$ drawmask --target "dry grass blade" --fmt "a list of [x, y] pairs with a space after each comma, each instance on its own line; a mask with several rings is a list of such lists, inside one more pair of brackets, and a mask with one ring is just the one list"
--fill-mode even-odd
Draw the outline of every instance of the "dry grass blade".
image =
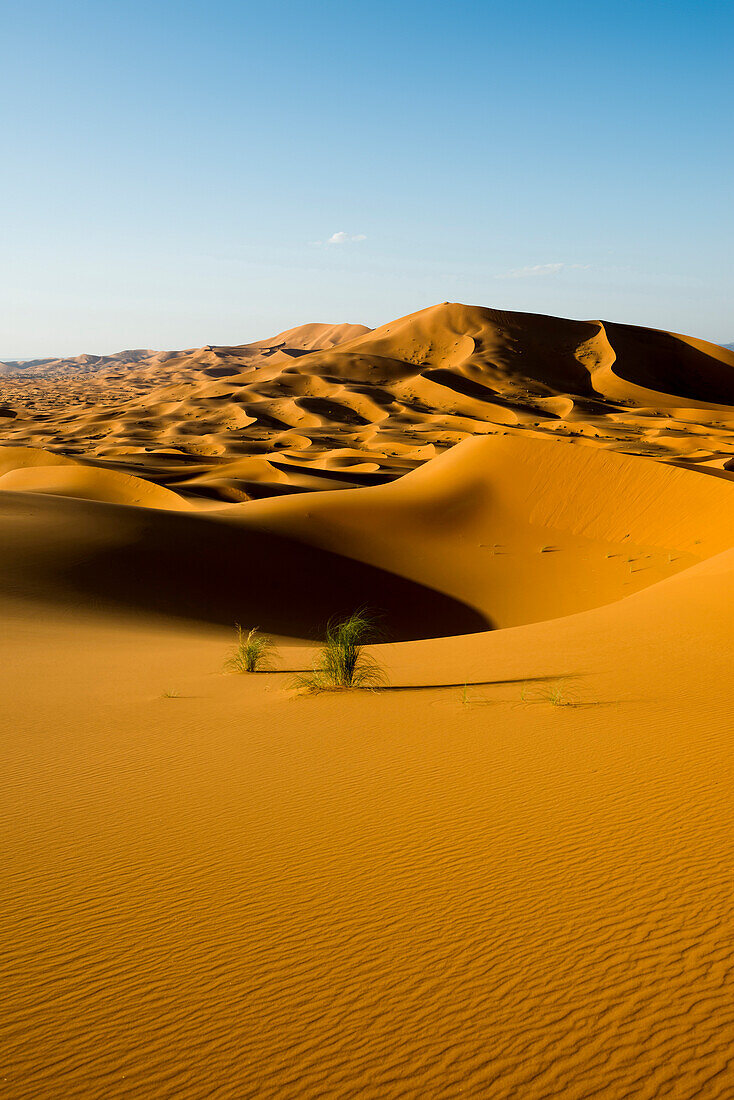
[[561, 679], [545, 687], [541, 688], [528, 689], [527, 686], [523, 687], [521, 694], [521, 701], [527, 703], [548, 703], [555, 707], [570, 707], [578, 705], [578, 698], [569, 688], [567, 680]]
[[225, 670], [238, 673], [248, 673], [272, 671], [274, 667], [273, 661], [277, 654], [277, 650], [270, 636], [262, 633], [256, 628], [252, 628], [246, 635], [240, 625], [236, 623], [237, 637], [237, 643], [235, 648], [225, 664]]

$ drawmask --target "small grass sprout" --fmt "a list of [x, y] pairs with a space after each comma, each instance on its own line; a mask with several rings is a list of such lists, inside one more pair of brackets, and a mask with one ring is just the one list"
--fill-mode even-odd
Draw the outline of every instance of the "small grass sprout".
[[521, 701], [527, 703], [547, 703], [555, 707], [572, 707], [578, 705], [578, 699], [569, 688], [566, 680], [561, 679], [544, 687], [536, 688], [529, 688], [526, 684], [521, 691]]
[[387, 677], [374, 658], [365, 652], [364, 645], [380, 640], [380, 633], [377, 627], [375, 616], [365, 609], [359, 609], [346, 618], [330, 620], [326, 632], [325, 642], [318, 656], [312, 672], [303, 674], [296, 679], [294, 687], [304, 692], [314, 694], [327, 691], [362, 689], [374, 690], [387, 684]]
[[269, 671], [273, 671], [273, 661], [277, 653], [276, 648], [270, 636], [260, 632], [258, 628], [252, 628], [246, 633], [240, 625], [236, 623], [237, 643], [232, 653], [225, 663], [225, 671], [240, 673], [251, 673]]
[[545, 697], [547, 702], [554, 707], [564, 707], [576, 705], [577, 701], [575, 697], [567, 688], [565, 682], [559, 680], [559, 682], [547, 688]]
[[175, 698], [179, 698], [180, 694], [178, 690], [174, 689], [166, 689], [162, 694], [162, 698], [168, 698], [166, 699]]

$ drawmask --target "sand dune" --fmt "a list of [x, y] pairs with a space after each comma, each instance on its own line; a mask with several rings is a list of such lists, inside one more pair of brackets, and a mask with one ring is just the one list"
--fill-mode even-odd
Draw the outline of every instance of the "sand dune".
[[384, 566], [373, 565], [266, 530], [249, 529], [214, 514], [181, 514], [81, 499], [60, 501], [45, 494], [0, 492], [0, 590], [9, 596], [62, 609], [152, 621], [186, 620], [194, 630], [207, 624], [232, 625], [234, 621], [255, 622], [291, 640], [319, 637], [331, 615], [348, 612], [365, 601], [382, 609], [396, 639], [480, 630], [488, 625], [483, 615], [459, 599], [392, 571], [387, 553]]
[[46, 465], [34, 462], [9, 470], [0, 476], [0, 491], [29, 492], [121, 504], [168, 510], [186, 510], [191, 507], [184, 499], [169, 490], [138, 477], [108, 470], [63, 462], [57, 462]]
[[[13, 1100], [78, 1097], [319, 1097], [726, 1098], [734, 1094], [731, 931], [732, 621], [734, 605], [734, 354], [694, 338], [600, 321], [570, 321], [445, 303], [379, 327], [310, 324], [249, 345], [36, 362], [0, 371], [0, 654], [2, 825], [7, 886], [0, 897], [2, 1084]], [[363, 604], [380, 611], [390, 641], [371, 650], [390, 675], [387, 690], [297, 697], [291, 673], [309, 667], [328, 618]], [[252, 677], [222, 674], [235, 620], [278, 636], [278, 672]]]
[[734, 543], [734, 485], [683, 470], [565, 442], [505, 437], [467, 439], [446, 454], [392, 484], [373, 488], [263, 500], [233, 507], [223, 513], [252, 532], [266, 530], [391, 570], [472, 606], [495, 627], [551, 618], [622, 598]]
[[[495, 437], [467, 439], [451, 451], [391, 484], [371, 488], [273, 498], [180, 516], [148, 516], [121, 504], [180, 510], [187, 505], [168, 490], [121, 474], [78, 466], [31, 466], [0, 475], [0, 525], [6, 530], [3, 578], [17, 590], [20, 569], [29, 593], [40, 590], [64, 603], [84, 597], [129, 609], [217, 623], [254, 622], [279, 635], [305, 639], [319, 636], [329, 617], [365, 602], [384, 616], [384, 627], [394, 639], [462, 633], [553, 618], [623, 598], [734, 544], [734, 484], [688, 471], [560, 441]], [[71, 501], [53, 506], [24, 495], [33, 492], [104, 502], [95, 507]]]
[[92, 370], [118, 364], [131, 364], [149, 359], [158, 353], [151, 350], [136, 349], [117, 353], [107, 356], [101, 356], [86, 354], [68, 358], [41, 358], [0, 362], [0, 375], [24, 377], [41, 377], [49, 375], [70, 374], [74, 372], [86, 373]]
[[183, 353], [156, 353], [135, 361], [102, 360], [79, 380], [69, 365], [45, 367], [46, 376], [5, 380], [3, 391], [6, 442], [85, 456], [99, 464], [152, 479], [190, 497], [237, 501], [295, 490], [363, 486], [394, 480], [469, 435], [501, 433], [573, 438], [615, 451], [648, 456], [705, 470], [721, 455], [734, 457], [734, 353], [689, 337], [604, 322], [578, 322], [446, 303], [372, 330], [353, 325], [305, 325], [264, 341], [229, 348], [210, 346]]

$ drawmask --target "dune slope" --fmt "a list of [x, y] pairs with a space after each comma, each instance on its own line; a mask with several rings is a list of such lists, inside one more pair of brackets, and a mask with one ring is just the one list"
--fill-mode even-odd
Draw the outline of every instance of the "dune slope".
[[733, 484], [641, 459], [557, 441], [507, 437], [469, 438], [447, 453], [391, 484], [373, 488], [265, 500], [234, 506], [224, 513], [249, 530], [266, 529], [394, 571], [475, 606], [495, 628], [554, 617], [618, 599], [734, 544]]
[[[0, 526], [3, 530], [1, 588], [70, 605], [82, 601], [144, 615], [161, 615], [212, 623], [251, 623], [282, 636], [308, 639], [321, 635], [329, 617], [365, 604], [380, 613], [389, 636], [399, 639], [464, 633], [556, 617], [622, 598], [734, 544], [734, 487], [728, 482], [643, 460], [553, 441], [495, 437], [470, 439], [397, 482], [379, 487], [265, 499], [212, 511], [172, 514], [178, 499], [162, 487], [149, 485], [148, 509], [128, 506], [140, 501], [142, 480], [80, 466], [30, 466], [0, 476]], [[50, 496], [64, 491], [80, 499], [51, 501]]]

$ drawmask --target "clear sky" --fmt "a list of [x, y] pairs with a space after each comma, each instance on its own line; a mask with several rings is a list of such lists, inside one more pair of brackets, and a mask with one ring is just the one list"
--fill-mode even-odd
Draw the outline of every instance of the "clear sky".
[[0, 358], [245, 342], [310, 320], [378, 324], [442, 300], [670, 328], [721, 342], [734, 340], [734, 2], [634, 0], [630, 2], [366, 0], [249, 3], [245, 0], [7, 0], [2, 7], [2, 262], [0, 266]]

